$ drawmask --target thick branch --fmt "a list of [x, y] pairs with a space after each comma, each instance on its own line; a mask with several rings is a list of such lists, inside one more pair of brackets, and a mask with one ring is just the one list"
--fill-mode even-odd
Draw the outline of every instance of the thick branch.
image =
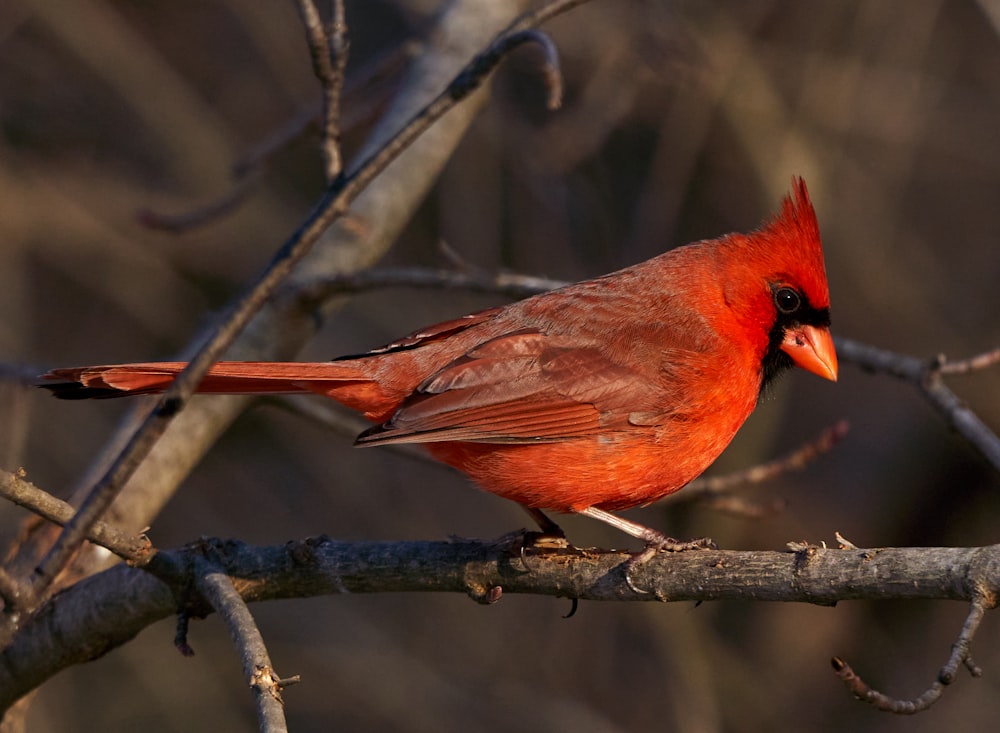
[[[418, 591], [464, 593], [481, 602], [490, 602], [502, 594], [527, 593], [592, 600], [651, 601], [762, 600], [830, 604], [851, 599], [941, 599], [969, 601], [1000, 589], [1000, 545], [975, 548], [895, 548], [842, 550], [811, 547], [795, 552], [696, 551], [658, 554], [646, 564], [631, 570], [632, 581], [644, 592], [636, 592], [626, 583], [622, 566], [631, 556], [624, 552], [574, 551], [531, 552], [526, 565], [517, 552], [521, 534], [490, 543], [467, 540], [450, 542], [354, 543], [317, 539], [269, 547], [255, 547], [236, 542], [216, 542], [212, 556], [233, 580], [236, 590], [248, 602], [333, 594]], [[185, 605], [195, 560], [205, 552], [204, 542], [194, 547], [156, 554], [147, 571], [120, 565], [84, 580], [49, 600], [0, 655], [0, 709], [4, 710], [18, 698], [69, 665], [91, 660], [130, 640], [145, 627], [184, 608], [195, 615], [211, 613], [211, 606]]]

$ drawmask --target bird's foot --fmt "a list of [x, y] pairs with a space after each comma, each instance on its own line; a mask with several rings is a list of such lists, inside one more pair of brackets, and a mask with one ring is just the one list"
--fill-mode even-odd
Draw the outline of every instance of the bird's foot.
[[540, 531], [521, 530], [512, 547], [521, 560], [526, 572], [532, 572], [533, 569], [528, 561], [529, 550], [543, 551], [541, 552], [564, 550], [572, 547], [567, 540], [563, 529], [539, 509], [521, 505], [523, 509], [527, 512], [539, 527]]
[[[683, 542], [649, 530], [649, 534], [644, 538], [647, 544], [644, 548], [630, 557], [623, 565], [625, 583], [629, 589], [638, 594], [646, 594], [650, 592], [637, 587], [632, 578], [632, 571], [642, 566], [660, 552], [683, 552], [710, 549], [719, 549], [715, 542], [709, 538], [705, 537]], [[648, 536], [654, 534], [660, 535], [657, 537]]]
[[556, 527], [558, 532], [552, 533], [544, 531], [532, 530], [522, 528], [505, 534], [495, 539], [492, 543], [496, 548], [501, 549], [512, 558], [519, 558], [524, 568], [523, 572], [533, 572], [534, 570], [529, 561], [529, 556], [539, 554], [554, 552], [563, 552], [573, 549], [563, 533]]

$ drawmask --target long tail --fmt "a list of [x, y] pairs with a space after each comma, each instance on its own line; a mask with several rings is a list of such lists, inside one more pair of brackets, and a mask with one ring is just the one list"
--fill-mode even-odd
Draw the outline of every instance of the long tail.
[[[219, 362], [212, 366], [196, 390], [201, 393], [230, 394], [266, 394], [317, 393], [339, 398], [335, 393], [350, 384], [367, 384], [371, 381], [358, 367], [348, 362]], [[55, 369], [41, 376], [37, 385], [50, 390], [57, 397], [63, 399], [98, 399], [163, 392], [185, 366], [187, 362], [150, 362]]]

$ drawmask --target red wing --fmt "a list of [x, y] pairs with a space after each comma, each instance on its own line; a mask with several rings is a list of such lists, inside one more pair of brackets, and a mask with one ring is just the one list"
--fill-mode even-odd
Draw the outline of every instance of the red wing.
[[596, 347], [575, 348], [554, 337], [531, 331], [520, 331], [487, 341], [426, 379], [386, 424], [368, 431], [358, 438], [358, 444], [457, 441], [501, 443], [526, 443], [558, 441], [594, 434], [608, 427], [608, 421], [620, 416], [627, 420], [627, 412], [617, 408], [642, 400], [648, 383], [633, 371], [609, 361]]

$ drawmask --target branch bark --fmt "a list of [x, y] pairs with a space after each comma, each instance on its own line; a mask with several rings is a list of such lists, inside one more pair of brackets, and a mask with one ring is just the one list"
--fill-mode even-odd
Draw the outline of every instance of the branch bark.
[[[479, 603], [493, 603], [505, 594], [526, 593], [594, 601], [694, 601], [727, 600], [803, 602], [824, 605], [855, 599], [933, 599], [970, 601], [986, 597], [993, 606], [1000, 587], [1000, 545], [971, 548], [924, 548], [832, 549], [809, 546], [793, 552], [696, 551], [660, 554], [630, 572], [638, 593], [626, 582], [622, 565], [632, 557], [628, 553], [573, 549], [530, 552], [526, 561], [518, 552], [523, 536], [519, 532], [492, 542], [461, 540], [449, 542], [343, 542], [320, 538], [261, 548], [234, 541], [211, 541], [212, 557], [232, 580], [237, 593], [247, 602], [348, 593], [421, 592], [464, 593]], [[206, 542], [178, 550], [159, 552], [145, 570], [119, 565], [86, 579], [50, 599], [0, 655], [0, 710], [6, 710], [15, 700], [67, 666], [95, 659], [123, 644], [151, 624], [180, 611], [196, 616], [211, 614], [212, 606], [199, 596], [190, 596], [197, 560], [204, 557]]]
[[254, 694], [260, 730], [266, 733], [285, 733], [288, 729], [284, 714], [284, 703], [280, 693], [282, 686], [279, 682], [262, 636], [245, 602], [237, 592], [231, 579], [219, 565], [204, 557], [195, 561], [195, 587], [224, 620], [240, 655], [244, 674]]

